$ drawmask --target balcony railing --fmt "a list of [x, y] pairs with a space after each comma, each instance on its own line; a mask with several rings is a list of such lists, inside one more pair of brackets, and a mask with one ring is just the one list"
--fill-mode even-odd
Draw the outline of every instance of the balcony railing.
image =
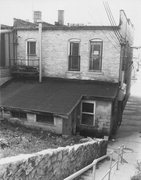
[[11, 59], [11, 73], [14, 75], [18, 74], [25, 75], [35, 75], [36, 73], [36, 76], [39, 72], [39, 59], [37, 58], [35, 59]]

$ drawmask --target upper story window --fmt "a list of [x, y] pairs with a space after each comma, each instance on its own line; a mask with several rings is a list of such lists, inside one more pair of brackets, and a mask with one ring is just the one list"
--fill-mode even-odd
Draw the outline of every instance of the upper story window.
[[82, 101], [81, 106], [81, 124], [86, 125], [94, 126], [95, 124], [95, 106], [96, 102], [94, 101]]
[[89, 66], [89, 70], [100, 71], [102, 67], [102, 53], [103, 45], [103, 41], [99, 39], [94, 39], [90, 41], [90, 59]]
[[78, 39], [73, 39], [69, 41], [69, 71], [80, 71], [80, 40]]
[[31, 56], [35, 56], [36, 54], [36, 41], [34, 40], [28, 40], [27, 43], [27, 55]]

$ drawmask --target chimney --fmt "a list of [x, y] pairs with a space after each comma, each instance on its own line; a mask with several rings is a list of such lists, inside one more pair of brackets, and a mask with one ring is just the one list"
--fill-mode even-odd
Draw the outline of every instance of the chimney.
[[34, 23], [38, 23], [36, 22], [41, 21], [42, 17], [41, 18], [42, 14], [41, 11], [34, 11], [33, 14], [33, 19]]
[[64, 25], [64, 10], [58, 10], [58, 24], [60, 25]]

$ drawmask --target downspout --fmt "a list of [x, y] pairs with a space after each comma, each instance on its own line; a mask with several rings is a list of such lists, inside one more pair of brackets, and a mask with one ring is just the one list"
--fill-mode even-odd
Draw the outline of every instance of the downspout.
[[124, 57], [125, 53], [124, 55], [125, 48], [125, 44], [126, 46], [125, 42], [121, 42], [120, 44], [121, 48], [120, 55], [120, 61], [119, 74], [119, 85], [122, 86], [122, 69], [123, 63], [125, 56]]
[[42, 22], [39, 22], [39, 81], [41, 84], [42, 80]]

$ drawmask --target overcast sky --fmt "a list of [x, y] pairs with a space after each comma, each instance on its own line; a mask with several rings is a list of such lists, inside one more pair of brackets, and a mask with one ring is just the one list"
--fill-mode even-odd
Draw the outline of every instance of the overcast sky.
[[[43, 20], [54, 24], [55, 21], [57, 21], [57, 10], [61, 9], [65, 10], [65, 24], [70, 23], [81, 23], [89, 25], [110, 25], [103, 5], [103, 0], [0, 0], [0, 23], [3, 24], [12, 25], [13, 23], [13, 18], [17, 18], [25, 20], [29, 20], [32, 21], [33, 17], [33, 12], [34, 10], [38, 10], [42, 11], [42, 18]], [[106, 1], [108, 2], [112, 12], [118, 26], [119, 20], [119, 12], [122, 8], [124, 10], [128, 18], [130, 18], [132, 23], [134, 24], [135, 30], [135, 45], [141, 46], [141, 0], [110, 0]]]

